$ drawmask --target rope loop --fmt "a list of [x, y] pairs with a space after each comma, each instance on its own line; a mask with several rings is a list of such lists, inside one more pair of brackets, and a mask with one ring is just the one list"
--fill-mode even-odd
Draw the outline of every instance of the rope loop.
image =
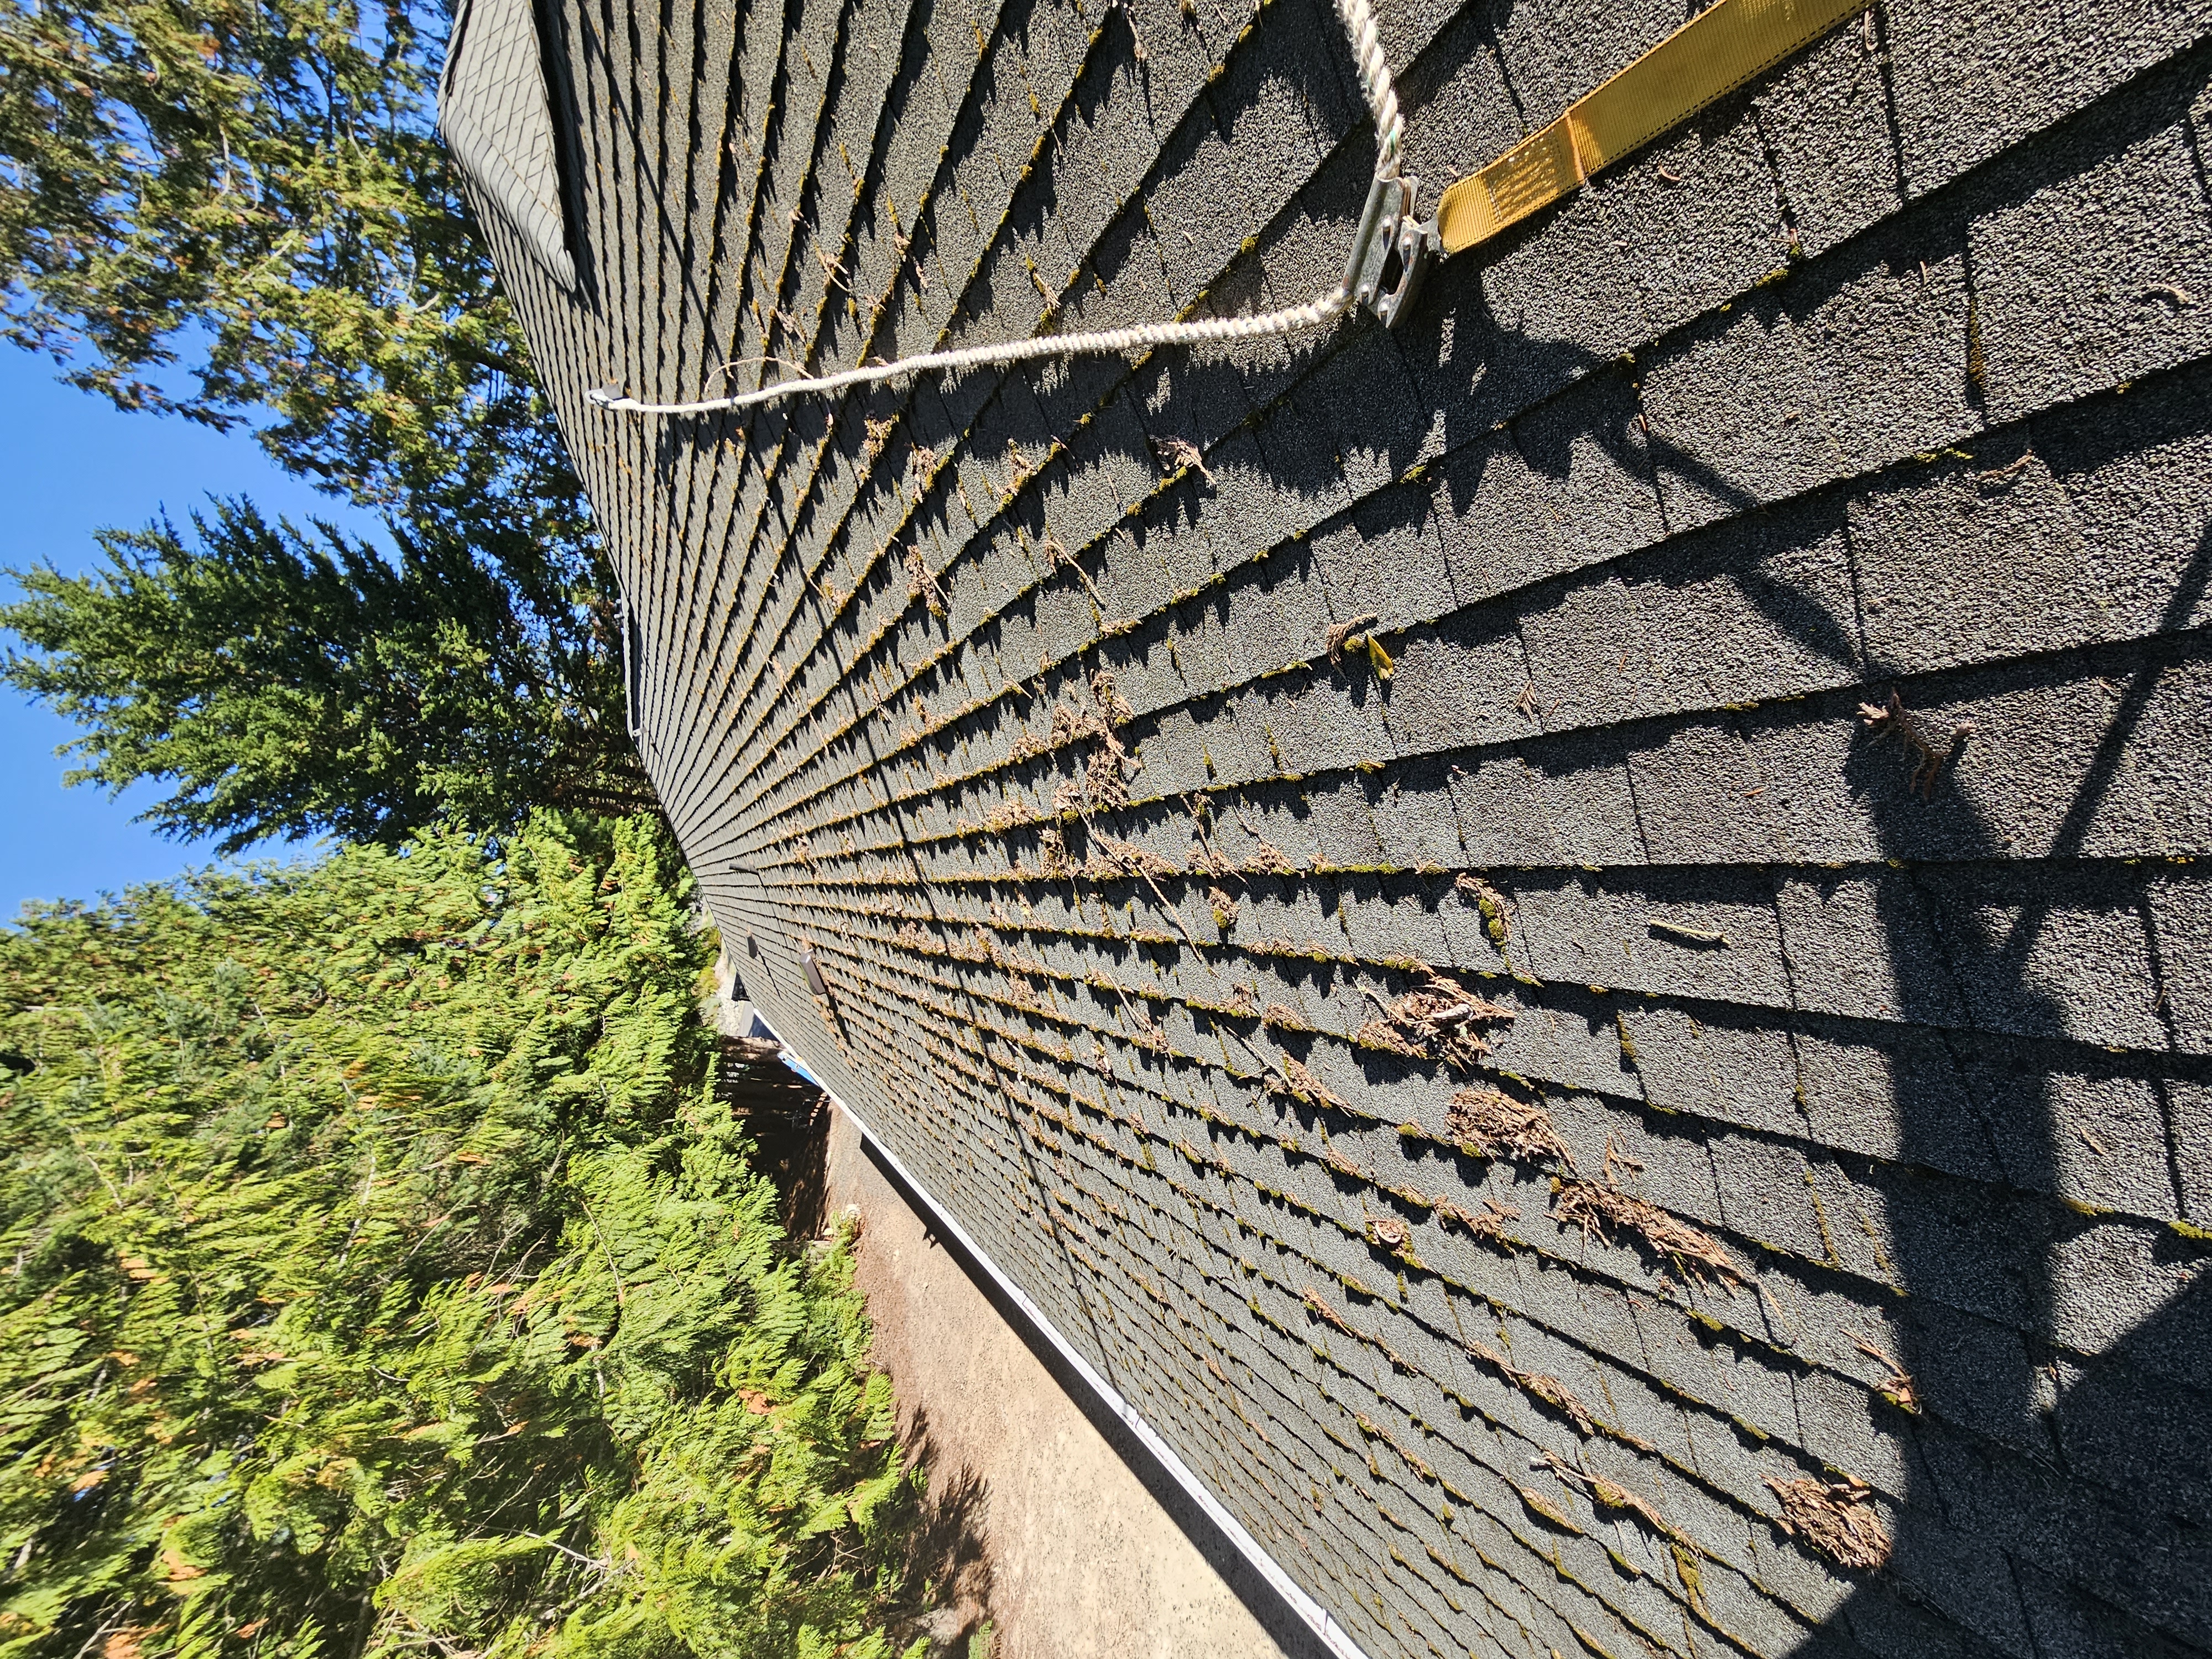
[[1390, 71], [1370, 0], [1334, 0], [1351, 49], [1361, 88], [1373, 116], [1379, 149], [1375, 179], [1350, 252], [1345, 277], [1334, 288], [1297, 306], [1233, 317], [1155, 322], [1103, 331], [1048, 336], [915, 356], [890, 362], [781, 381], [745, 392], [685, 402], [646, 403], [611, 387], [592, 388], [586, 396], [593, 405], [611, 412], [653, 416], [693, 416], [739, 410], [806, 395], [827, 395], [930, 372], [951, 374], [1042, 359], [1122, 354], [1167, 346], [1287, 336], [1330, 325], [1353, 307], [1355, 289], [1383, 215], [1382, 204], [1397, 187], [1404, 128]]

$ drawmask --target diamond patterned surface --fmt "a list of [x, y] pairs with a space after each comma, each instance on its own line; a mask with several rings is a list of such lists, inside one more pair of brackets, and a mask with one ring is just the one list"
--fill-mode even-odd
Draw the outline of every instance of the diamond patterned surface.
[[575, 274], [564, 234], [551, 122], [536, 28], [529, 0], [468, 0], [457, 20], [439, 96], [439, 128], [465, 172], [516, 230], [535, 258], [565, 287], [574, 289]]

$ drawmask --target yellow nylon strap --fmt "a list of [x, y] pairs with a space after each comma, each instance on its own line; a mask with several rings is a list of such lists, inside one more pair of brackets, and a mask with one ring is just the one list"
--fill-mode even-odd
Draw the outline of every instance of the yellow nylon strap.
[[1455, 181], [1441, 198], [1437, 222], [1443, 251], [1451, 255], [1476, 244], [1576, 190], [1591, 174], [1626, 156], [1864, 9], [1869, 0], [1718, 0], [1536, 133], [1479, 172]]

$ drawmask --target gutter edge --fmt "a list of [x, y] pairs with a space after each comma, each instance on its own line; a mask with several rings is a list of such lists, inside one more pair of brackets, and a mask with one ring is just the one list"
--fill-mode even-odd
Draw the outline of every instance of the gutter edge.
[[[1158, 1432], [1065, 1337], [1039, 1306], [1012, 1279], [860, 1114], [811, 1071], [787, 1042], [781, 1059], [784, 1064], [821, 1091], [854, 1122], [862, 1137], [926, 1207], [933, 1224], [953, 1237], [1107, 1409], [1116, 1417], [1227, 1541], [1337, 1659], [1369, 1659], [1350, 1634], [1315, 1597], [1301, 1587], [1223, 1504]], [[759, 1024], [782, 1042], [757, 1003], [751, 1012]]]

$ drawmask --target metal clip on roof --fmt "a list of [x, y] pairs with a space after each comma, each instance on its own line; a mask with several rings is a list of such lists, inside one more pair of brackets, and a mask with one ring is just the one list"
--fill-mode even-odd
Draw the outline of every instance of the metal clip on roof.
[[1350, 283], [1352, 297], [1387, 326], [1395, 326], [1416, 296], [1429, 263], [1441, 255], [1442, 246], [1434, 216], [1424, 221], [1414, 217], [1419, 184], [1418, 178], [1400, 174], [1394, 155], [1379, 166], [1354, 249], [1354, 274]]

